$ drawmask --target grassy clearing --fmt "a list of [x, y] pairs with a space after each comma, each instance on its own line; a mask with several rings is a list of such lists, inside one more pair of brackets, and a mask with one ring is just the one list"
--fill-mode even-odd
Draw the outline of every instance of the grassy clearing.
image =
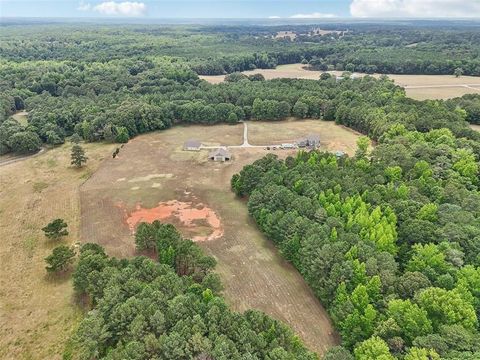
[[20, 111], [11, 116], [21, 124], [25, 126], [28, 125], [28, 115], [26, 111]]
[[105, 157], [109, 157], [114, 145], [86, 144], [85, 149], [90, 159], [86, 167], [79, 170], [70, 168], [70, 145], [66, 144], [35, 157], [3, 166], [0, 171], [0, 231], [1, 235], [0, 258], [0, 359], [60, 359], [66, 341], [79, 320], [81, 312], [74, 304], [71, 282], [67, 276], [55, 277], [46, 275], [44, 259], [57, 244], [46, 240], [41, 229], [46, 224], [54, 218], [60, 217], [65, 219], [69, 226], [69, 236], [59, 242], [65, 244], [73, 244], [79, 240], [79, 186], [83, 181], [84, 174], [93, 172]]
[[[130, 256], [135, 254], [133, 236], [126, 221], [131, 213], [139, 208], [155, 208], [159, 203], [173, 200], [206, 205], [220, 217], [224, 232], [223, 236], [215, 240], [199, 242], [201, 246], [218, 260], [218, 271], [226, 285], [225, 296], [234, 309], [241, 311], [251, 308], [257, 308], [289, 324], [303, 339], [310, 348], [320, 353], [339, 341], [325, 311], [296, 270], [282, 259], [272, 244], [259, 231], [249, 216], [244, 202], [236, 198], [230, 190], [230, 177], [244, 166], [265, 155], [268, 151], [261, 148], [242, 148], [230, 149], [235, 159], [227, 163], [212, 162], [207, 160], [208, 151], [188, 152], [182, 150], [183, 142], [191, 137], [206, 143], [241, 144], [244, 126], [219, 125], [214, 127], [197, 126], [177, 127], [166, 131], [143, 135], [131, 140], [121, 151], [116, 159], [108, 159], [102, 165], [81, 188], [81, 208], [82, 212], [81, 237], [86, 241], [94, 239], [104, 246], [111, 255]], [[316, 128], [315, 121], [302, 121], [297, 124], [288, 122], [276, 123], [274, 134], [281, 134], [283, 126], [288, 133], [296, 125], [304, 129]], [[268, 140], [272, 130], [265, 124], [259, 124], [255, 136], [263, 142]], [[339, 136], [357, 136], [342, 128], [337, 127]], [[296, 150], [276, 151], [282, 157], [295, 154]], [[186, 235], [191, 234], [193, 229], [180, 226], [180, 230]], [[333, 133], [334, 124], [330, 123], [326, 129]], [[176, 219], [166, 219], [174, 223]]]
[[252, 145], [271, 144], [277, 144], [293, 142], [298, 139], [312, 133], [320, 135], [321, 139], [321, 150], [332, 151], [342, 151], [350, 155], [354, 154], [356, 147], [356, 142], [360, 134], [350, 129], [337, 125], [333, 122], [317, 120], [303, 120], [289, 119], [288, 121], [276, 122], [263, 122], [252, 121], [248, 123], [249, 135], [249, 141]]
[[[452, 75], [401, 75], [389, 74], [389, 78], [395, 81], [396, 84], [406, 88], [406, 95], [417, 100], [436, 99], [446, 99], [461, 96], [465, 94], [476, 93], [480, 93], [480, 77], [468, 76], [462, 76], [457, 78]], [[316, 71], [305, 70], [303, 64], [291, 64], [287, 65], [281, 65], [274, 69], [259, 69], [243, 72], [248, 75], [260, 73], [268, 80], [278, 78], [288, 78], [309, 79], [318, 80], [322, 72]], [[221, 83], [224, 79], [223, 75], [199, 77], [214, 84]], [[341, 75], [343, 72], [335, 71], [330, 71], [331, 74], [337, 75]], [[419, 86], [429, 86], [424, 88], [415, 88]], [[379, 77], [379, 74], [375, 74], [374, 77]]]

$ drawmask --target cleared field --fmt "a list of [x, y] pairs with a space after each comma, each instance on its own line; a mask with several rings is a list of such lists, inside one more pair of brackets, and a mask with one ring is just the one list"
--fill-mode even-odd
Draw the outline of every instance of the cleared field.
[[0, 167], [0, 355], [0, 359], [61, 359], [65, 343], [80, 319], [81, 311], [74, 304], [72, 285], [68, 276], [55, 277], [46, 275], [44, 259], [57, 244], [46, 240], [41, 229], [51, 220], [58, 217], [64, 218], [68, 224], [69, 236], [58, 242], [64, 244], [74, 244], [79, 238], [79, 216], [80, 210], [79, 187], [98, 166], [105, 156], [109, 157], [113, 149], [113, 145], [94, 144], [84, 144], [89, 160], [87, 166], [79, 170], [70, 168], [70, 145], [52, 149], [36, 157]]
[[28, 123], [28, 113], [25, 111], [20, 111], [11, 116], [22, 125], [27, 125]]
[[440, 87], [418, 88], [406, 88], [406, 94], [410, 97], [416, 100], [423, 100], [442, 99], [444, 100], [462, 96], [466, 94], [480, 94], [480, 86], [478, 90], [473, 88], [462, 86], [449, 86], [447, 87]]
[[[208, 143], [238, 144], [242, 143], [243, 125], [232, 125], [175, 127], [166, 131], [140, 136], [132, 140], [122, 148], [118, 157], [106, 160], [99, 169], [81, 188], [81, 237], [83, 241], [96, 241], [105, 246], [110, 255], [129, 256], [135, 254], [134, 240], [130, 224], [143, 216], [151, 222], [154, 213], [164, 221], [174, 223], [188, 237], [201, 236], [200, 245], [218, 260], [217, 270], [223, 279], [227, 301], [238, 311], [254, 308], [262, 310], [276, 318], [285, 321], [297, 332], [310, 348], [321, 354], [339, 340], [325, 311], [297, 271], [282, 259], [272, 244], [259, 231], [248, 214], [245, 202], [236, 198], [230, 189], [230, 176], [241, 170], [243, 166], [265, 155], [268, 151], [261, 148], [232, 148], [233, 161], [223, 163], [207, 161], [207, 150], [192, 152], [182, 151], [182, 145], [185, 140], [192, 138]], [[258, 140], [267, 141], [271, 129], [266, 126], [256, 129]], [[197, 222], [196, 214], [201, 211], [212, 215], [209, 221]], [[284, 156], [295, 154], [295, 150], [278, 150], [277, 155]], [[289, 122], [274, 124], [280, 133], [282, 124], [290, 128]], [[184, 216], [190, 212], [192, 221], [185, 221]], [[346, 130], [339, 128], [347, 137], [351, 134]], [[209, 236], [220, 230], [219, 236]], [[220, 219], [220, 224], [215, 224], [216, 219]]]
[[480, 131], [480, 125], [477, 125], [471, 124], [471, 128], [477, 131]]
[[251, 145], [291, 143], [311, 133], [320, 135], [321, 139], [321, 144], [320, 149], [327, 151], [342, 151], [351, 155], [355, 154], [356, 146], [356, 142], [360, 134], [348, 128], [337, 125], [333, 122], [317, 120], [301, 120], [289, 119], [288, 121], [276, 122], [268, 122], [252, 121], [248, 122], [249, 136], [249, 141]]
[[[452, 75], [402, 75], [388, 74], [389, 78], [395, 81], [396, 84], [406, 88], [407, 97], [408, 96], [418, 100], [435, 99], [446, 99], [461, 96], [465, 94], [476, 93], [480, 93], [480, 77], [468, 76], [462, 76], [457, 78]], [[310, 79], [318, 80], [323, 71], [317, 71], [305, 70], [303, 64], [290, 64], [288, 65], [281, 65], [274, 69], [259, 69], [243, 72], [247, 75], [258, 73], [262, 74], [267, 80], [278, 78], [287, 78]], [[218, 75], [216, 76], [201, 76], [199, 77], [214, 84], [221, 83], [224, 79], [224, 75]], [[330, 71], [329, 73], [336, 75], [342, 75], [341, 71]], [[366, 74], [356, 73], [358, 75], [363, 76]], [[375, 74], [374, 77], [379, 77], [379, 74]]]
[[[323, 72], [317, 71], [309, 71], [302, 68], [306, 65], [300, 64], [290, 64], [286, 65], [280, 65], [273, 69], [258, 69], [246, 71], [242, 72], [247, 75], [257, 74], [259, 73], [263, 75], [265, 79], [269, 80], [277, 78], [288, 78], [311, 79], [318, 80], [320, 75]], [[205, 80], [211, 83], [215, 84], [223, 82], [225, 77], [224, 75], [209, 75], [207, 76], [199, 76], [200, 78]]]
[[276, 40], [277, 39], [289, 38], [290, 40], [294, 40], [297, 36], [295, 32], [291, 31], [279, 31], [275, 36]]

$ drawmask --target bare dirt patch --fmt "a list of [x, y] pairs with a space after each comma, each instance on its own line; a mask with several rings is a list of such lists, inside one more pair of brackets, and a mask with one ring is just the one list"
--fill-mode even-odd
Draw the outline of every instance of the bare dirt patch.
[[471, 126], [470, 124], [471, 128], [477, 131], [480, 131], [480, 125], [471, 124]]
[[[79, 238], [79, 186], [91, 172], [95, 171], [104, 157], [109, 157], [114, 145], [92, 144], [83, 145], [89, 158], [87, 166], [78, 170], [70, 167], [70, 146], [66, 144], [32, 158], [2, 166], [0, 172], [0, 359], [61, 359], [65, 344], [81, 317], [81, 310], [74, 304], [72, 284], [68, 277], [46, 276], [44, 257], [49, 255], [54, 247], [61, 244], [73, 245]], [[47, 241], [40, 229], [54, 218], [63, 218], [68, 224], [69, 235], [58, 242]]]
[[[213, 210], [201, 203], [195, 204], [192, 202], [182, 202], [174, 200], [164, 202], [160, 202], [155, 208], [143, 208], [138, 204], [134, 211], [129, 214], [126, 213], [126, 221], [132, 233], [134, 233], [137, 225], [142, 222], [152, 223], [156, 220], [167, 222], [175, 223], [181, 231], [194, 241], [208, 241], [220, 238], [223, 234], [223, 230], [220, 219]], [[197, 233], [208, 231], [204, 236]]]
[[[244, 166], [269, 153], [264, 148], [231, 148], [234, 160], [226, 163], [214, 162], [207, 159], [208, 150], [193, 152], [182, 151], [183, 141], [192, 138], [205, 142], [237, 145], [242, 143], [243, 125], [220, 125], [213, 127], [200, 126], [176, 127], [165, 131], [140, 136], [130, 141], [120, 152], [121, 159], [108, 159], [102, 166], [81, 188], [81, 237], [83, 241], [96, 241], [105, 247], [112, 256], [130, 256], [135, 254], [134, 240], [131, 228], [126, 220], [131, 217], [136, 223], [142, 219], [152, 220], [158, 218], [177, 225], [186, 237], [211, 236], [215, 229], [222, 229], [223, 235], [198, 244], [218, 260], [217, 270], [223, 279], [227, 301], [238, 311], [254, 308], [264, 311], [274, 317], [287, 323], [297, 332], [310, 348], [322, 354], [339, 340], [325, 311], [297, 271], [280, 256], [272, 243], [261, 234], [248, 214], [245, 202], [235, 197], [230, 188], [230, 177]], [[276, 151], [282, 157], [295, 154], [296, 150]], [[170, 173], [171, 177], [150, 177], [148, 175]], [[147, 181], [138, 181], [132, 184], [130, 180], [148, 177]], [[133, 184], [139, 188], [134, 191], [130, 190]]]

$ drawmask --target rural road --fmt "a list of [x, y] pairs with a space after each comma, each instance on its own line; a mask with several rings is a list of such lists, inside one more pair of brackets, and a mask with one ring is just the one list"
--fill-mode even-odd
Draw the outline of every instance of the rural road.
[[243, 138], [243, 142], [242, 146], [245, 147], [249, 147], [250, 145], [248, 141], [248, 126], [246, 122], [243, 122], [244, 128]]
[[203, 149], [216, 149], [220, 147], [223, 148], [258, 148], [275, 147], [279, 147], [280, 145], [281, 144], [260, 145], [251, 145], [248, 141], [248, 126], [246, 121], [243, 121], [244, 130], [243, 133], [243, 143], [239, 145], [219, 146], [207, 146], [201, 145], [200, 148]]
[[21, 161], [38, 156], [39, 155], [40, 155], [46, 151], [46, 149], [42, 147], [37, 153], [30, 155], [20, 156], [13, 158], [9, 160], [5, 160], [5, 161], [0, 160], [0, 167], [3, 166], [4, 166], [17, 162]]

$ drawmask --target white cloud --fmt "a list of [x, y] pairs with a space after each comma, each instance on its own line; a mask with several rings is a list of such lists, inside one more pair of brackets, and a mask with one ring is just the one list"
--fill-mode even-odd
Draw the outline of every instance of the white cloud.
[[296, 14], [289, 17], [292, 18], [305, 19], [312, 18], [316, 18], [314, 19], [323, 18], [334, 18], [337, 16], [333, 14], [324, 13], [314, 12], [315, 13], [303, 14]]
[[350, 6], [351, 15], [355, 17], [416, 17], [421, 18], [444, 17], [480, 17], [480, 1], [476, 0], [353, 0]]
[[137, 17], [145, 15], [147, 8], [145, 4], [141, 2], [132, 2], [128, 1], [122, 2], [106, 1], [94, 6], [92, 10], [104, 15], [113, 16], [130, 16]]
[[86, 3], [83, 1], [82, 0], [77, 8], [77, 10], [82, 11], [89, 11], [91, 9], [91, 5], [88, 3]]

